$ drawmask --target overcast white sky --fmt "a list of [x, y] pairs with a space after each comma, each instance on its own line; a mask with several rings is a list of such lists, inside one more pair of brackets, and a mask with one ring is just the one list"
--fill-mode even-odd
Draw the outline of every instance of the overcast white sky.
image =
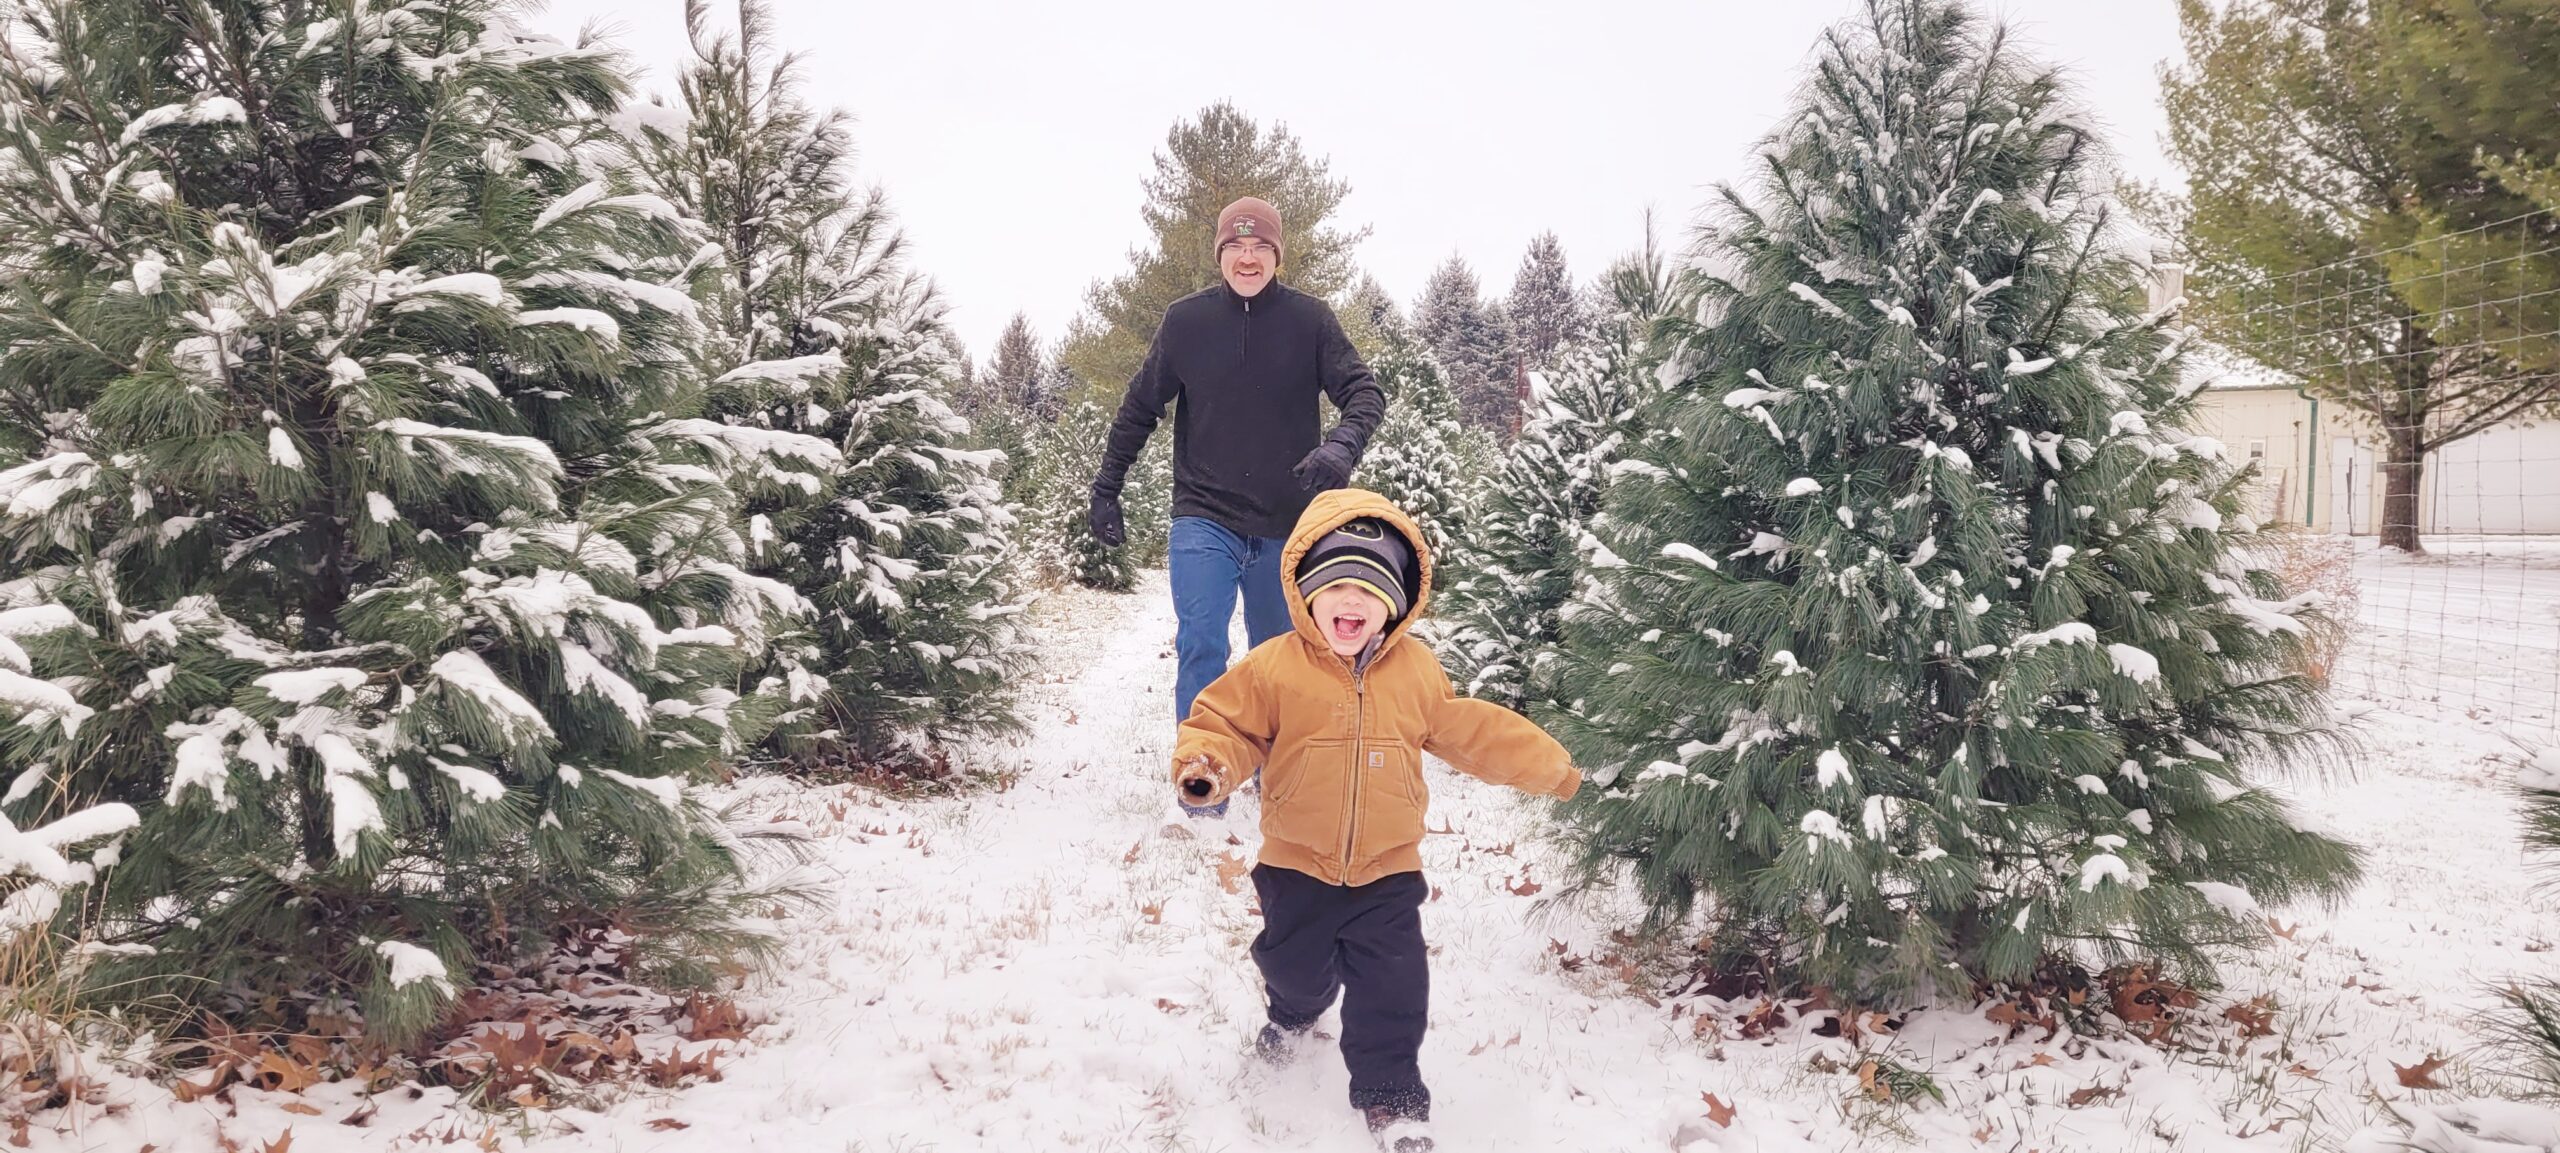
[[[980, 359], [1013, 311], [1026, 311], [1045, 341], [1062, 332], [1093, 280], [1118, 271], [1141, 236], [1141, 184], [1170, 124], [1224, 98], [1265, 123], [1283, 123], [1352, 186], [1341, 216], [1374, 229], [1357, 258], [1398, 298], [1409, 302], [1438, 263], [1459, 253], [1494, 292], [1506, 291], [1529, 237], [1557, 231], [1580, 278], [1637, 244], [1648, 206], [1676, 239], [1715, 182], [1740, 173], [1752, 145], [1781, 115], [1820, 30], [1862, 6], [1861, 0], [1565, 0], [1314, 0], [1240, 5], [1161, 0], [999, 3], [986, 0], [774, 0], [782, 42], [804, 55], [809, 99], [854, 113], [862, 179], [886, 186], [920, 262], [955, 304], [955, 325]], [[2179, 53], [2173, 0], [1995, 0], [1989, 5], [2049, 59], [2067, 66], [2102, 119], [2126, 172], [2143, 180], [2175, 179], [2161, 152], [2156, 67]], [[565, 38], [595, 22], [653, 72], [646, 86], [672, 94], [668, 69], [683, 55], [682, 0], [554, 0], [532, 22]]]

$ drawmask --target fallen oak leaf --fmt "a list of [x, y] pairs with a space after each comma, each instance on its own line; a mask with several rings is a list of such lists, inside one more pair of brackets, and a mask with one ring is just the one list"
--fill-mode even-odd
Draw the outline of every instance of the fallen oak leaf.
[[286, 1102], [279, 1107], [286, 1112], [306, 1116], [318, 1116], [323, 1112], [318, 1108], [301, 1101]]
[[1706, 1119], [1720, 1127], [1730, 1127], [1737, 1113], [1736, 1109], [1712, 1093], [1702, 1093], [1702, 1098], [1707, 1108]]
[[2095, 1084], [2073, 1091], [2065, 1097], [2068, 1107], [2079, 1108], [2097, 1101], [2112, 1099], [2122, 1094], [2122, 1088]]
[[672, 1117], [661, 1117], [647, 1121], [647, 1128], [658, 1131], [668, 1131], [685, 1129], [690, 1127], [689, 1123]]
[[2449, 1062], [2449, 1058], [2438, 1057], [2431, 1053], [2426, 1058], [2414, 1065], [2407, 1066], [2391, 1063], [2398, 1081], [2403, 1087], [2424, 1090], [2442, 1090], [2448, 1087], [2435, 1080], [2434, 1074]]
[[172, 1082], [172, 1095], [179, 1103], [190, 1103], [216, 1093], [227, 1084], [234, 1071], [232, 1063], [226, 1061], [215, 1064], [205, 1073], [179, 1077]]
[[2272, 1024], [2275, 1013], [2275, 1004], [2272, 998], [2262, 996], [2244, 1004], [2234, 1004], [2225, 1009], [2223, 1017], [2242, 1026], [2242, 1037], [2247, 1038], [2270, 1036], [2273, 1032]]
[[1238, 881], [1249, 873], [1252, 866], [1234, 852], [1225, 852], [1216, 863], [1216, 871], [1221, 888], [1230, 894], [1239, 893]]

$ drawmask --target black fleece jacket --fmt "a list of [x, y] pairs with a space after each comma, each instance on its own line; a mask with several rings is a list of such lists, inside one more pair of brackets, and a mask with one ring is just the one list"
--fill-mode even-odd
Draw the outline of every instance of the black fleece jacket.
[[1386, 397], [1325, 302], [1275, 281], [1249, 299], [1222, 284], [1171, 304], [1117, 413], [1093, 487], [1100, 495], [1117, 496], [1130, 468], [1170, 402], [1175, 404], [1173, 515], [1205, 517], [1247, 537], [1286, 538], [1312, 497], [1292, 475], [1292, 468], [1319, 444], [1317, 392], [1330, 396], [1342, 415], [1324, 441], [1342, 444], [1356, 464], [1385, 411]]

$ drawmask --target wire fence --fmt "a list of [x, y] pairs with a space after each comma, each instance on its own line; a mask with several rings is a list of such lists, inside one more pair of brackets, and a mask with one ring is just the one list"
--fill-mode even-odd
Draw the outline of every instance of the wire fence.
[[2263, 517], [2329, 540], [2324, 564], [2351, 604], [2348, 641], [2333, 670], [2340, 688], [2396, 709], [2451, 713], [2521, 735], [2560, 740], [2560, 215], [2541, 211], [2473, 229], [2448, 232], [2204, 297], [2198, 312], [2205, 335], [2240, 366], [2235, 387], [2208, 401], [2214, 432], [2258, 463]]

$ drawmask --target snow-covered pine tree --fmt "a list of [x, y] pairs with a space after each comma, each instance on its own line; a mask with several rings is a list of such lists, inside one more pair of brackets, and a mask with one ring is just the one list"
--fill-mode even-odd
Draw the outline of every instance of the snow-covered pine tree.
[[1046, 582], [1073, 582], [1104, 591], [1125, 592], [1134, 586], [1138, 567], [1130, 546], [1107, 547], [1092, 536], [1088, 521], [1091, 472], [1104, 447], [1113, 413], [1086, 397], [1070, 406], [1055, 424], [1045, 426], [1030, 450], [1025, 505], [1029, 526], [1025, 534], [1026, 551], [1039, 577]]
[[1557, 358], [1568, 348], [1583, 341], [1592, 318], [1585, 314], [1583, 298], [1572, 278], [1561, 240], [1551, 230], [1533, 239], [1516, 274], [1505, 305], [1513, 358], [1532, 371], [1545, 372], [1557, 367]]
[[1492, 456], [1489, 438], [1464, 427], [1445, 370], [1429, 346], [1390, 312], [1378, 318], [1382, 351], [1372, 369], [1389, 400], [1387, 416], [1370, 443], [1353, 481], [1359, 486], [1382, 494], [1418, 521], [1436, 558], [1437, 580], [1445, 584], [1460, 570], [1455, 543], [1463, 537], [1466, 517], [1463, 497], [1482, 464]]
[[963, 447], [970, 428], [947, 404], [958, 388], [960, 360], [932, 287], [910, 268], [883, 194], [853, 187], [851, 138], [841, 110], [815, 111], [800, 100], [795, 57], [773, 55], [771, 17], [764, 3], [741, 0], [735, 35], [712, 33], [706, 0], [688, 0], [685, 19], [693, 56], [678, 78], [683, 109], [632, 124], [642, 177], [657, 193], [708, 224], [713, 241], [703, 309], [713, 331], [711, 368], [731, 426], [823, 436], [843, 453], [827, 501], [808, 502], [809, 489], [758, 481], [749, 487], [759, 570], [787, 581], [819, 606], [811, 635], [784, 645], [770, 673], [792, 705], [777, 736], [788, 751], [898, 767], [929, 761], [937, 743], [1011, 723], [1010, 674], [1023, 660], [1008, 573], [1012, 523], [996, 478], [1000, 453]]
[[[2547, 975], [2506, 980], [2493, 991], [2501, 1004], [2488, 1018], [2489, 1051], [2500, 1071], [2535, 1088], [2542, 1095], [2560, 1094], [2560, 979]], [[2540, 887], [2544, 895], [2560, 890], [2560, 745], [2538, 747], [2524, 745], [2519, 748], [2521, 766], [2515, 780], [2521, 841], [2541, 874]]]
[[[21, 828], [101, 800], [138, 809], [141, 823], [77, 902], [22, 889], [7, 904], [18, 926], [42, 920], [110, 946], [91, 987], [102, 996], [220, 1004], [261, 1017], [356, 1005], [374, 1032], [397, 1040], [434, 1021], [477, 962], [542, 950], [563, 923], [601, 919], [642, 928], [639, 959], [703, 975], [742, 944], [739, 843], [685, 789], [748, 741], [729, 681], [778, 616], [804, 604], [787, 586], [750, 575], [729, 476], [743, 469], [801, 478], [837, 465], [825, 441], [703, 420], [695, 303], [672, 282], [702, 238], [669, 204], [621, 184], [610, 119], [630, 114], [610, 54], [522, 32], [487, 0], [370, 8], [245, 0], [195, 21], [131, 0], [41, 0], [17, 6], [0, 53], [0, 259], [19, 281], [0, 306], [0, 399], [24, 434], [0, 477], [0, 619], [6, 619], [6, 809]], [[89, 877], [76, 866], [40, 873], [53, 890]]]
[[1562, 611], [1579, 582], [1584, 543], [1602, 506], [1610, 470], [1640, 426], [1636, 415], [1653, 391], [1662, 356], [1653, 333], [1658, 322], [1681, 306], [1680, 281], [1670, 270], [1648, 233], [1647, 247], [1613, 265], [1597, 284], [1609, 309], [1583, 340], [1560, 349], [1538, 411], [1470, 500], [1464, 578], [1448, 584], [1440, 616], [1452, 640], [1446, 654], [1465, 693], [1524, 711], [1551, 705]]
[[2261, 939], [2250, 901], [2337, 896], [2358, 876], [2358, 851], [2301, 826], [2261, 777], [2330, 746], [2320, 689], [2292, 670], [2317, 611], [2252, 562], [2235, 470], [2214, 441], [2190, 434], [2173, 317], [2139, 314], [2144, 273], [2126, 254], [2097, 135], [2060, 80], [1958, 1], [1872, 0], [1863, 19], [1828, 33], [1799, 105], [1761, 152], [1757, 188], [1723, 193], [1723, 222], [1702, 235], [1702, 317], [1682, 355], [1693, 374], [1612, 482], [1595, 593], [1569, 613], [1566, 735], [1597, 783], [1570, 811], [1595, 877], [1627, 870], [1658, 923], [1674, 922], [1703, 900], [1721, 943], [1736, 952], [1777, 938], [1793, 974], [1860, 999], [2027, 976], [2048, 953], [2095, 961], [2142, 954], [2193, 980], [2210, 977], [2214, 948]]
[[1507, 327], [1499, 305], [1484, 301], [1478, 279], [1462, 258], [1453, 256], [1431, 275], [1412, 311], [1412, 328], [1437, 359], [1463, 419], [1472, 429], [1509, 431], [1514, 413], [1514, 367], [1509, 354]]

